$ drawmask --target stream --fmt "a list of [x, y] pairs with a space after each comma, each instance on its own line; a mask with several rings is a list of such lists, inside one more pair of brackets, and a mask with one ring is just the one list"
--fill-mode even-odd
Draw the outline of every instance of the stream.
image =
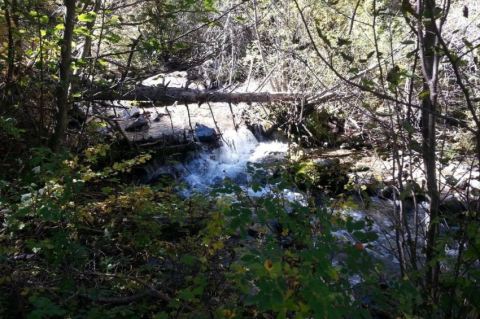
[[176, 165], [182, 180], [186, 183], [187, 187], [184, 191], [186, 195], [191, 192], [205, 192], [215, 186], [219, 185], [227, 178], [244, 187], [248, 185], [251, 181], [251, 177], [248, 172], [248, 164], [258, 164], [274, 160], [283, 160], [288, 152], [288, 144], [277, 141], [259, 141], [251, 131], [244, 127], [240, 127], [237, 131], [233, 130], [228, 130], [223, 133], [220, 147], [212, 150], [206, 150], [197, 154], [195, 158], [185, 164]]
[[[228, 179], [240, 187], [247, 194], [251, 197], [280, 196], [287, 202], [295, 202], [303, 206], [307, 206], [307, 195], [297, 190], [291, 189], [278, 189], [275, 185], [269, 184], [267, 176], [270, 172], [263, 168], [264, 163], [274, 167], [285, 162], [288, 154], [289, 147], [288, 143], [278, 141], [260, 140], [246, 127], [242, 127], [237, 130], [227, 130], [222, 134], [221, 145], [216, 148], [206, 147], [191, 158], [182, 163], [177, 163], [172, 167], [178, 180], [182, 186], [178, 186], [178, 191], [182, 196], [187, 197], [197, 193], [207, 193], [217, 187], [221, 187], [224, 181]], [[398, 271], [398, 261], [392, 252], [394, 250], [395, 234], [390, 214], [392, 210], [392, 202], [372, 196], [371, 200], [373, 209], [344, 209], [337, 211], [346, 217], [350, 217], [355, 221], [362, 221], [368, 219], [373, 222], [371, 228], [379, 237], [368, 244], [366, 249], [372, 256], [383, 263], [392, 274]], [[333, 233], [339, 240], [353, 244], [358, 241], [345, 230], [340, 230]], [[266, 177], [260, 187], [252, 188], [252, 182], [258, 175]], [[352, 285], [358, 283], [359, 278], [351, 278]], [[254, 177], [252, 174], [252, 165], [257, 169]], [[166, 171], [163, 167], [159, 171]]]

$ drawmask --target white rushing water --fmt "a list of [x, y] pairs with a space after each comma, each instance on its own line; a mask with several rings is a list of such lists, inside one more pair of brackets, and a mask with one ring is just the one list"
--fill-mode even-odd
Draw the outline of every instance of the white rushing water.
[[198, 191], [202, 192], [228, 178], [240, 184], [248, 184], [250, 177], [247, 172], [248, 163], [260, 163], [272, 158], [283, 158], [286, 154], [288, 150], [288, 144], [277, 141], [258, 141], [250, 130], [242, 126], [237, 131], [233, 130], [225, 131], [222, 137], [222, 146], [216, 149], [201, 152], [196, 158], [189, 162], [178, 167], [183, 173], [183, 179], [191, 191]]
[[[258, 141], [250, 130], [244, 127], [237, 130], [230, 130], [223, 133], [221, 147], [214, 149], [207, 149], [199, 153], [191, 160], [186, 163], [178, 164], [175, 168], [179, 174], [182, 181], [187, 185], [180, 193], [188, 197], [194, 193], [206, 193], [214, 187], [219, 186], [225, 179], [229, 179], [241, 187], [249, 197], [257, 197], [272, 196], [284, 199], [286, 212], [291, 211], [291, 203], [297, 203], [303, 206], [307, 206], [307, 199], [305, 194], [292, 189], [278, 189], [275, 184], [264, 183], [261, 188], [252, 188], [252, 175], [248, 164], [265, 163], [273, 161], [281, 161], [286, 157], [289, 144], [277, 141]], [[394, 251], [394, 233], [392, 225], [385, 215], [374, 216], [365, 210], [348, 210], [340, 211], [342, 215], [349, 216], [355, 221], [365, 220], [368, 215], [373, 222], [370, 230], [377, 234], [378, 238], [370, 242], [366, 249], [372, 256], [381, 261], [392, 271], [398, 268], [398, 261], [392, 251]], [[358, 240], [346, 230], [339, 230], [332, 233], [338, 240], [355, 244]], [[359, 283], [361, 278], [350, 278], [352, 286]], [[383, 203], [377, 198], [372, 198], [372, 202], [380, 205]], [[260, 174], [268, 174], [261, 167]], [[386, 211], [390, 208], [386, 206]]]

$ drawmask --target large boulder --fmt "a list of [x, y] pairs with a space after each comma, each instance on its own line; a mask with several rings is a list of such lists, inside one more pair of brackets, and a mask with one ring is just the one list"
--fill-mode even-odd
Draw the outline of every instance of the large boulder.
[[126, 126], [125, 131], [130, 132], [134, 132], [143, 130], [148, 128], [149, 125], [148, 122], [147, 118], [142, 114], [143, 115], [140, 115], [132, 122]]
[[217, 141], [219, 136], [215, 130], [215, 129], [209, 127], [205, 125], [197, 123], [195, 127], [195, 135], [198, 140], [199, 141], [203, 143], [213, 143]]

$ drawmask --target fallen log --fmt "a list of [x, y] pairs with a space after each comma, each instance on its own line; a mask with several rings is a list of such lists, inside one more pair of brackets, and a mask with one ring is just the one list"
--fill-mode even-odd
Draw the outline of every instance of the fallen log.
[[[91, 96], [86, 100], [124, 100], [147, 101], [153, 102], [157, 105], [170, 105], [176, 102], [180, 104], [215, 102], [222, 102], [235, 104], [240, 103], [262, 103], [285, 102], [292, 102], [304, 100], [308, 102], [304, 94], [296, 93], [283, 93], [251, 92], [244, 93], [213, 91], [205, 91], [194, 89], [190, 89], [171, 87], [155, 87], [139, 86], [134, 89], [125, 93], [110, 91], [102, 91]], [[339, 97], [336, 93], [328, 93], [319, 98], [315, 97], [315, 103], [320, 103], [332, 100]]]

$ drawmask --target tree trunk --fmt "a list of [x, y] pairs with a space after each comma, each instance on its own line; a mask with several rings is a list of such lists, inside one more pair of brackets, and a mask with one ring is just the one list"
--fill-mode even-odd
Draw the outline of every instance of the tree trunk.
[[142, 37], [142, 34], [135, 39], [132, 42], [130, 49], [131, 50], [128, 57], [126, 66], [122, 73], [121, 80], [120, 78], [119, 84], [123, 85], [123, 84], [127, 77], [129, 73], [130, 69], [133, 59], [134, 53], [137, 51], [135, 50], [140, 41]]
[[438, 277], [439, 267], [438, 262], [432, 262], [435, 258], [435, 246], [438, 233], [439, 203], [439, 195], [437, 183], [436, 164], [436, 137], [435, 116], [437, 105], [437, 89], [439, 56], [436, 52], [436, 48], [438, 40], [435, 31], [435, 20], [432, 19], [435, 13], [435, 0], [417, 0], [417, 8], [418, 20], [417, 25], [418, 39], [420, 46], [420, 58], [422, 63], [423, 81], [423, 91], [421, 95], [422, 111], [422, 115], [423, 157], [426, 175], [426, 182], [428, 194], [430, 198], [430, 220], [427, 231], [426, 266], [426, 285], [430, 292], [433, 299], [435, 299]]
[[[96, 18], [91, 21], [87, 22], [85, 26], [88, 31], [89, 36], [88, 34], [85, 38], [85, 40], [81, 57], [83, 59], [87, 58], [92, 56], [92, 47], [93, 29], [95, 25], [96, 19]], [[93, 10], [94, 14], [98, 14], [101, 4], [101, 0], [95, 0], [95, 4]]]
[[57, 110], [55, 131], [50, 141], [50, 147], [54, 150], [58, 150], [62, 141], [64, 140], [68, 118], [67, 118], [69, 107], [69, 92], [71, 81], [71, 65], [72, 43], [75, 21], [76, 0], [64, 0], [64, 4], [66, 8], [65, 22], [65, 27], [61, 47], [60, 74], [59, 82], [57, 86]]
[[[245, 93], [235, 93], [212, 91], [205, 91], [193, 89], [161, 87], [142, 87], [140, 86], [123, 94], [118, 92], [99, 92], [87, 98], [87, 100], [124, 100], [151, 101], [158, 105], [170, 105], [176, 102], [180, 104], [186, 104], [213, 102], [223, 102], [235, 104], [243, 102], [246, 103], [262, 103], [302, 101], [303, 95], [296, 93], [269, 93], [265, 92]], [[315, 103], [320, 103], [343, 98], [335, 93], [327, 93], [320, 97], [315, 97]]]
[[9, 4], [5, 2], [5, 17], [7, 25], [8, 39], [7, 67], [6, 84], [6, 88], [7, 94], [14, 75], [15, 50], [15, 46], [13, 34], [13, 25], [11, 15], [11, 8], [9, 8]]

